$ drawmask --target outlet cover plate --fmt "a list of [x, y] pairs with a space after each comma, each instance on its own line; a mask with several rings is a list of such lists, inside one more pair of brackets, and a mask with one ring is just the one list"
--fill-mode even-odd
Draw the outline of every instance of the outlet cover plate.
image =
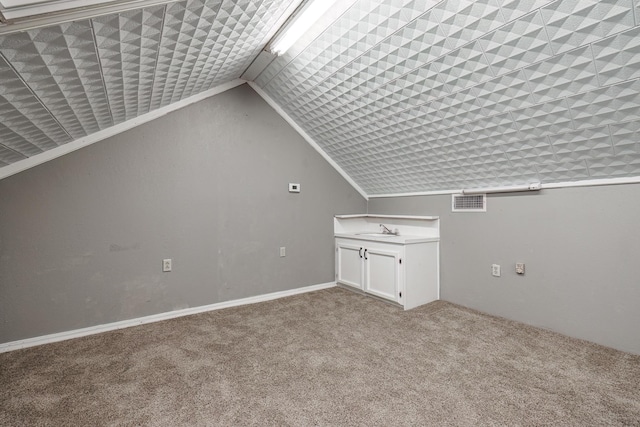
[[492, 276], [496, 277], [500, 277], [501, 273], [500, 269], [500, 265], [496, 264], [492, 264]]

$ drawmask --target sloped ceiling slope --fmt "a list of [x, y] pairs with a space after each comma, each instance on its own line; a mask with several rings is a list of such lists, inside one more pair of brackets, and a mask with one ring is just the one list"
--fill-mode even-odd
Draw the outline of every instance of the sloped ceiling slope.
[[11, 164], [189, 97], [238, 78], [262, 49], [292, 0], [190, 0], [171, 3], [11, 34], [0, 35], [0, 166]]
[[530, 0], [392, 0], [376, 1], [358, 0], [345, 13], [321, 24], [329, 27], [316, 38], [300, 40], [289, 52], [274, 61], [255, 81], [367, 194], [377, 195], [524, 184], [532, 182], [552, 183], [640, 175], [640, 0]]

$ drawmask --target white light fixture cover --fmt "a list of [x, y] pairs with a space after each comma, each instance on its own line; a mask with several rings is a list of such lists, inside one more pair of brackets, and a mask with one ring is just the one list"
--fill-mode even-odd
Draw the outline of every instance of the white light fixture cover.
[[541, 190], [541, 183], [537, 182], [526, 185], [518, 186], [492, 187], [488, 188], [468, 189], [463, 189], [461, 194], [467, 195], [480, 194], [497, 193], [514, 192], [533, 191], [537, 191]]
[[276, 36], [275, 40], [270, 45], [269, 51], [277, 55], [282, 55], [330, 8], [339, 0], [310, 0], [302, 9], [285, 28], [283, 32]]

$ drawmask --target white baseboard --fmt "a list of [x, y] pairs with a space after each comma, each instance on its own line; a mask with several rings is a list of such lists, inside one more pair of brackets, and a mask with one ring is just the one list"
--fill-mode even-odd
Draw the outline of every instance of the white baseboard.
[[336, 286], [335, 281], [326, 283], [250, 297], [202, 306], [189, 308], [111, 323], [31, 338], [0, 344], [0, 353], [51, 343], [62, 341], [85, 336], [166, 320], [200, 313], [238, 306], [251, 304], [268, 301], [299, 294], [330, 288]]

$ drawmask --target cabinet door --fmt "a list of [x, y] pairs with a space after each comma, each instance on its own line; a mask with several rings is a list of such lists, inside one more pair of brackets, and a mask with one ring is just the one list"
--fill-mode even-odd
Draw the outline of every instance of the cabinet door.
[[364, 251], [363, 247], [356, 244], [337, 242], [336, 245], [337, 250], [336, 269], [336, 280], [341, 283], [347, 285], [352, 286], [359, 289], [363, 289], [363, 276], [362, 255]]
[[400, 270], [399, 267], [400, 253], [392, 250], [386, 250], [374, 248], [368, 248], [364, 255], [365, 275], [365, 291], [383, 298], [398, 302], [399, 296]]

